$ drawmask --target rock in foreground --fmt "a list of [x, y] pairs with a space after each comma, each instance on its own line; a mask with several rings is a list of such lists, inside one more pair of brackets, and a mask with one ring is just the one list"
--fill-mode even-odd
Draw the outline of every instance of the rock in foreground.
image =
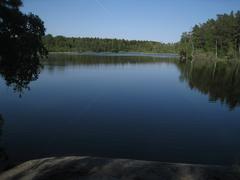
[[14, 168], [2, 173], [0, 176], [0, 180], [10, 180], [15, 179], [26, 180], [30, 179], [39, 180], [67, 179], [102, 180], [109, 180], [126, 179], [139, 180], [143, 179], [164, 180], [234, 180], [240, 179], [240, 176], [230, 168], [218, 166], [204, 166], [198, 165], [178, 164], [174, 164], [154, 162], [120, 159], [92, 158], [94, 157], [70, 157], [56, 158], [48, 158], [28, 161]]

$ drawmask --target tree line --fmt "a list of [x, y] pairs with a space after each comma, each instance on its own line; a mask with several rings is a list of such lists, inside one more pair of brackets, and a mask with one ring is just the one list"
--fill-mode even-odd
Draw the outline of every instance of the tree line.
[[96, 52], [122, 52], [120, 51], [127, 52], [138, 52], [161, 53], [175, 53], [177, 52], [177, 48], [176, 44], [172, 43], [168, 43], [168, 44], [158, 42], [150, 41], [125, 40], [123, 39], [113, 39], [91, 38], [69, 37], [59, 36], [55, 36], [55, 37], [49, 34], [49, 35], [44, 36], [43, 39], [44, 44], [48, 50], [48, 51], [53, 52], [85, 52], [89, 51]]
[[217, 58], [227, 58], [232, 59], [240, 56], [240, 11], [235, 12], [237, 13], [232, 12], [229, 14], [223, 14], [217, 15], [217, 19], [210, 19], [206, 22], [201, 24], [195, 25], [190, 32], [183, 33], [180, 42], [180, 46], [181, 54], [184, 54], [189, 57], [193, 57], [199, 53], [207, 53], [211, 54]]
[[89, 51], [96, 52], [136, 52], [159, 53], [178, 53], [185, 58], [189, 58], [190, 59], [200, 54], [210, 55], [211, 58], [227, 58], [231, 59], [235, 58], [240, 57], [240, 11], [235, 12], [237, 13], [232, 12], [228, 14], [219, 14], [216, 19], [208, 19], [205, 23], [199, 24], [194, 26], [190, 32], [184, 32], [181, 37], [180, 41], [176, 43], [164, 43], [152, 41], [144, 41], [117, 39], [86, 38], [68, 37], [47, 35], [43, 37], [43, 41], [46, 48], [51, 52], [85, 52]]
[[[219, 14], [216, 19], [210, 19], [205, 22], [201, 24], [195, 25], [190, 32], [184, 32], [181, 37], [180, 41], [176, 43], [164, 43], [152, 41], [139, 41], [135, 40], [113, 39], [89, 38], [71, 37], [57, 36], [47, 35], [43, 37], [43, 42], [48, 51], [53, 52], [85, 52], [89, 51], [96, 52], [136, 52], [159, 53], [179, 53], [181, 57], [188, 59], [198, 56], [200, 54], [208, 55], [212, 58], [225, 58], [232, 59], [240, 57], [240, 11], [235, 12], [237, 13], [232, 12], [228, 14]], [[204, 56], [200, 56], [201, 58]]]

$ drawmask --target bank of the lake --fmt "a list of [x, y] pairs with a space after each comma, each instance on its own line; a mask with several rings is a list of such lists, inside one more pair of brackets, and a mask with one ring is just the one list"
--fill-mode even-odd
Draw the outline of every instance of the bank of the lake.
[[132, 180], [140, 179], [159, 180], [214, 180], [212, 179], [221, 180], [236, 180], [240, 179], [240, 171], [238, 167], [213, 166], [207, 165], [178, 164], [172, 163], [166, 163], [125, 159], [113, 159], [103, 158], [87, 157], [74, 156], [70, 157], [54, 157], [35, 160], [28, 161], [20, 165], [2, 173], [0, 177], [1, 180], [13, 180], [11, 179], [25, 180], [32, 179], [43, 180], [60, 179], [64, 180], [75, 179], [85, 179], [98, 180], [102, 179], [115, 180], [121, 179]]
[[179, 58], [179, 55], [174, 53], [154, 53], [136, 52], [116, 52], [118, 53], [110, 52], [49, 52], [50, 55], [59, 55], [63, 54], [68, 55], [74, 55], [91, 56], [104, 56], [121, 57], [148, 57], [165, 58]]
[[218, 61], [240, 61], [240, 57], [236, 56], [235, 57], [221, 56], [217, 56], [213, 53], [209, 52], [205, 52], [197, 51], [193, 53], [193, 57], [190, 58], [191, 60], [204, 61], [202, 60], [211, 62]]

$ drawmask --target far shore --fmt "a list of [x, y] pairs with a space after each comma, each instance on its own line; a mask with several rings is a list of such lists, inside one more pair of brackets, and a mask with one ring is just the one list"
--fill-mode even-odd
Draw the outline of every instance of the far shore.
[[116, 56], [123, 57], [121, 56], [130, 57], [128, 56], [133, 57], [148, 57], [165, 58], [179, 58], [179, 56], [178, 54], [170, 53], [153, 53], [135, 52], [49, 52], [49, 54], [59, 54], [74, 55], [78, 55], [95, 56]]

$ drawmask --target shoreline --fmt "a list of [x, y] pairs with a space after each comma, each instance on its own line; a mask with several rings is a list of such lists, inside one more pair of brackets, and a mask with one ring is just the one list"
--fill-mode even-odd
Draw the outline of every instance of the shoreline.
[[73, 55], [90, 56], [104, 56], [121, 57], [145, 57], [162, 58], [179, 58], [179, 56], [178, 54], [170, 53], [153, 53], [135, 52], [116, 52], [118, 53], [112, 52], [49, 52], [50, 55], [58, 54]]
[[54, 157], [27, 161], [9, 170], [5, 171], [0, 174], [0, 179], [4, 180], [17, 179], [81, 179], [114, 179], [112, 180], [121, 179], [153, 179], [166, 180], [170, 179], [203, 180], [210, 180], [214, 179], [223, 180], [225, 179], [230, 180], [236, 180], [240, 179], [240, 170], [233, 170], [233, 167], [218, 166], [210, 165], [196, 165], [192, 164], [170, 163], [157, 162], [126, 159], [118, 159], [102, 158], [83, 156], [71, 156], [69, 157]]

